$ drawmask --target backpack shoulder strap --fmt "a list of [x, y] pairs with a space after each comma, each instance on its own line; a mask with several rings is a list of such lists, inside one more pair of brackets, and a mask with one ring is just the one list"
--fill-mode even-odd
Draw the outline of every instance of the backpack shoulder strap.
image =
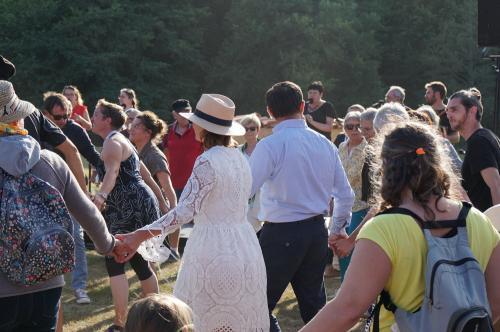
[[412, 217], [423, 229], [424, 220], [423, 222], [422, 218], [413, 212], [405, 208], [398, 207], [394, 207], [386, 210], [377, 214], [378, 217], [378, 215], [391, 214], [401, 214], [406, 215]]
[[385, 289], [380, 293], [379, 300], [376, 304], [371, 314], [371, 318], [373, 318], [373, 332], [379, 332], [380, 329], [379, 324], [380, 308], [381, 310], [382, 304], [386, 309], [386, 310], [390, 311], [394, 314], [397, 309], [397, 306], [393, 303], [388, 292]]
[[423, 224], [423, 229], [432, 229], [449, 228], [466, 227], [466, 220], [469, 212], [472, 206], [469, 202], [462, 202], [462, 207], [456, 220], [446, 220], [427, 222]]
[[418, 215], [411, 211], [405, 208], [396, 207], [390, 208], [384, 211], [377, 214], [377, 215], [392, 214], [402, 214], [410, 216], [416, 220], [419, 225], [422, 229], [434, 229], [447, 228], [466, 227], [466, 220], [469, 212], [472, 206], [471, 203], [463, 201], [462, 203], [462, 207], [456, 220], [452, 220], [430, 221], [424, 222]]

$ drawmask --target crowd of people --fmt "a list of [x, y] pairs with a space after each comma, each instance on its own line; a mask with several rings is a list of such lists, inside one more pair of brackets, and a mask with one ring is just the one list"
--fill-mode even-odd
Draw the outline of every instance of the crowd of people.
[[[40, 110], [17, 96], [10, 79], [15, 73], [15, 66], [2, 56], [0, 79], [0, 152], [9, 157], [0, 159], [0, 214], [10, 222], [0, 225], [0, 250], [22, 231], [29, 244], [36, 238], [56, 253], [65, 249], [52, 227], [48, 230], [12, 216], [4, 183], [30, 182], [33, 176], [58, 190], [67, 207], [74, 244], [72, 283], [76, 302], [83, 305], [92, 301], [87, 291], [87, 265], [82, 228], [88, 234], [98, 252], [103, 254], [115, 312], [109, 331], [282, 331], [274, 310], [288, 285], [292, 285], [304, 325], [301, 331], [347, 331], [364, 317], [374, 331], [444, 330], [452, 323], [479, 331], [500, 321], [500, 235], [484, 212], [500, 203], [500, 138], [481, 125], [484, 109], [478, 88], [457, 91], [447, 98], [446, 85], [436, 80], [423, 86], [425, 104], [414, 110], [405, 104], [405, 89], [391, 85], [383, 101], [367, 107], [354, 103], [341, 119], [331, 102], [324, 100], [324, 85], [319, 81], [311, 82], [305, 99], [300, 86], [288, 81], [276, 83], [264, 93], [268, 119], [254, 113], [235, 120], [236, 105], [229, 97], [218, 94], [202, 94], [194, 109], [186, 98], [172, 102], [173, 123], [167, 126], [155, 113], [140, 109], [137, 94], [131, 89], [120, 89], [117, 104], [101, 99], [90, 113], [77, 86], [67, 85], [60, 92], [46, 92]], [[55, 331], [63, 282], [62, 274], [31, 275], [25, 284], [12, 280], [11, 267], [0, 258], [0, 331]], [[442, 307], [465, 305], [475, 308], [471, 319], [432, 312], [433, 295], [427, 295], [429, 261], [442, 245], [448, 248], [444, 257], [468, 262], [457, 275], [467, 276], [476, 270], [475, 278], [445, 277], [461, 291], [443, 290], [443, 281], [436, 283], [436, 295], [446, 291], [458, 296], [456, 300], [436, 299]], [[172, 295], [160, 295], [156, 267], [165, 261], [181, 261]], [[327, 302], [324, 278], [331, 275], [334, 255], [339, 262], [341, 285], [332, 301]], [[143, 297], [129, 308], [129, 288], [125, 270], [128, 261], [140, 281]], [[94, 169], [99, 187], [93, 194], [87, 191], [81, 157]], [[194, 224], [181, 258], [179, 250], [180, 228]], [[19, 191], [13, 198], [19, 204], [31, 204], [34, 191]], [[88, 130], [103, 139], [102, 150], [96, 148], [89, 137]], [[456, 150], [462, 136], [467, 145], [464, 158]], [[42, 219], [54, 211], [40, 207], [35, 216]], [[272, 127], [272, 135], [261, 137], [262, 123]], [[44, 262], [29, 262], [41, 272]], [[33, 252], [26, 250], [26, 260], [26, 266]]]

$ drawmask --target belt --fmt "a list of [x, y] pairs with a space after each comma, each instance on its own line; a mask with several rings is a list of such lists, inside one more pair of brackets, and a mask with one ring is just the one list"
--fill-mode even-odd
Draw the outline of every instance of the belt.
[[306, 219], [294, 221], [286, 222], [274, 222], [264, 221], [264, 225], [275, 226], [283, 225], [282, 226], [288, 225], [288, 226], [293, 224], [296, 225], [307, 223], [315, 222], [319, 222], [324, 223], [324, 217], [321, 213], [321, 215], [317, 215]]

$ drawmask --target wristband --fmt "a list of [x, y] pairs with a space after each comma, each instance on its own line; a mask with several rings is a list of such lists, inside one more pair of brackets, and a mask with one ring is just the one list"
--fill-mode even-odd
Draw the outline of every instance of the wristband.
[[105, 200], [107, 200], [108, 194], [107, 194], [103, 192], [99, 192], [95, 194], [97, 195], [95, 196], [99, 196]]

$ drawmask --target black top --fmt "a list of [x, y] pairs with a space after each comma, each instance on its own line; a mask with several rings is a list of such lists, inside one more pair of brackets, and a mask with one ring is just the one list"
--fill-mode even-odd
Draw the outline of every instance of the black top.
[[361, 188], [361, 200], [367, 202], [373, 197], [373, 179], [372, 181], [373, 172], [372, 165], [369, 154], [366, 155], [365, 162], [364, 162], [361, 174], [362, 183]]
[[[140, 174], [140, 160], [135, 150], [128, 159], [121, 161], [118, 175], [116, 179], [115, 185], [109, 194], [106, 203], [107, 207], [103, 210], [103, 215], [106, 221], [111, 234], [122, 234], [131, 232], [155, 221], [161, 217], [158, 202], [152, 190], [146, 184], [143, 180]], [[100, 171], [105, 174], [104, 164]], [[118, 133], [114, 133], [112, 136]]]
[[[313, 120], [322, 123], [326, 123], [326, 118], [329, 117], [333, 119], [337, 118], [336, 113], [333, 106], [331, 102], [326, 102], [315, 110], [311, 110], [308, 103], [304, 112], [305, 115], [309, 114], [312, 116]], [[331, 138], [331, 133], [327, 132], [321, 131], [308, 123], [308, 126], [315, 131], [324, 135], [330, 140]]]
[[43, 147], [43, 143], [56, 147], [63, 143], [66, 139], [66, 137], [60, 128], [58, 127], [49, 120], [38, 110], [37, 110], [24, 119], [24, 126], [28, 131], [29, 135], [38, 141]]
[[436, 113], [439, 117], [439, 128], [445, 128], [446, 130], [447, 135], [451, 135], [456, 133], [456, 130], [451, 129], [451, 125], [448, 118], [446, 114], [446, 110], [444, 109], [441, 110], [437, 110], [435, 111]]
[[99, 154], [96, 150], [89, 137], [86, 131], [79, 125], [72, 120], [70, 118], [62, 129], [63, 133], [71, 140], [76, 147], [79, 153], [93, 166], [97, 169], [102, 163], [102, 161]]
[[463, 186], [475, 207], [482, 211], [484, 211], [493, 205], [492, 200], [491, 193], [489, 188], [484, 181], [480, 173], [484, 169], [492, 167], [498, 169], [500, 165], [500, 140], [489, 129], [481, 128], [472, 134], [467, 141], [467, 152], [463, 161], [462, 170]]

